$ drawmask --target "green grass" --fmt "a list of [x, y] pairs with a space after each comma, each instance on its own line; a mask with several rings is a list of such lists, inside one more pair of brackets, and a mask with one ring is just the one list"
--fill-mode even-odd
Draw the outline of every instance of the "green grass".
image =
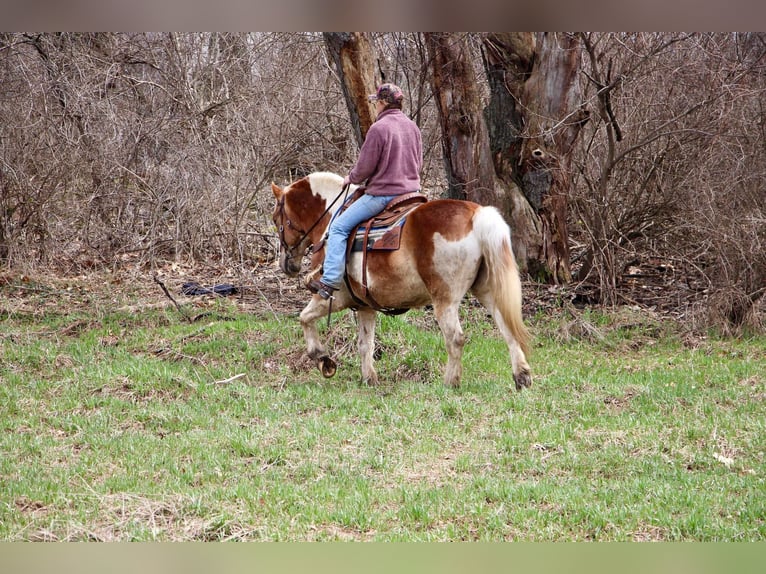
[[455, 390], [443, 387], [444, 345], [429, 311], [378, 319], [380, 387], [361, 385], [352, 314], [339, 317], [328, 335], [341, 363], [336, 377], [326, 381], [303, 355], [303, 342], [296, 316], [248, 315], [230, 301], [217, 301], [197, 323], [183, 322], [173, 308], [124, 312], [100, 303], [89, 309], [21, 311], [9, 304], [0, 315], [0, 484], [0, 539], [7, 540], [649, 540], [763, 540], [766, 536], [766, 337], [743, 340], [684, 339], [671, 324], [595, 313], [579, 317], [538, 317], [534, 319], [533, 388], [515, 393], [505, 344], [480, 310], [467, 305], [462, 311], [466, 338], [463, 387]]

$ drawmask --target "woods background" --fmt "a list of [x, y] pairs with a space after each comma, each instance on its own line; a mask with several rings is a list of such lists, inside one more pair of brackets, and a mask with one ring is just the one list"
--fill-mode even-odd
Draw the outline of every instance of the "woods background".
[[246, 270], [274, 260], [278, 243], [272, 227], [270, 181], [284, 184], [318, 169], [347, 173], [371, 119], [363, 97], [382, 80], [398, 83], [406, 93], [405, 111], [422, 127], [425, 153], [423, 188], [430, 196], [463, 197], [499, 207], [513, 228], [516, 256], [531, 280], [558, 286], [583, 302], [601, 304], [637, 303], [685, 309], [683, 316], [736, 333], [743, 328], [763, 328], [762, 303], [766, 289], [766, 34], [756, 33], [520, 33], [486, 34], [347, 33], [140, 33], [57, 34], [3, 33], [0, 37], [0, 258], [4, 269], [68, 274], [125, 267], [152, 269], [165, 261], [210, 262]]

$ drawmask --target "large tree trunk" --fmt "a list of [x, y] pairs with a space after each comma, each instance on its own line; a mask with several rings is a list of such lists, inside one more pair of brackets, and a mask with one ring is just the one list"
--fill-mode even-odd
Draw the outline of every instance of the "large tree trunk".
[[375, 119], [373, 108], [366, 99], [368, 95], [375, 92], [374, 67], [374, 61], [371, 44], [368, 39], [363, 33], [353, 32], [349, 33], [323, 33], [325, 44], [338, 73], [357, 142], [360, 147], [363, 142], [366, 134]]
[[522, 191], [523, 181], [518, 175], [519, 163], [524, 142], [523, 132], [524, 120], [523, 111], [517, 103], [520, 88], [531, 73], [535, 58], [536, 43], [534, 33], [508, 33], [504, 34], [492, 34], [484, 38], [482, 48], [490, 92], [490, 100], [484, 111], [487, 123], [491, 150], [497, 182], [506, 198], [504, 214], [511, 226], [514, 250], [522, 271], [534, 271], [538, 266], [537, 257], [542, 248], [542, 224], [538, 214], [539, 208]]
[[469, 51], [464, 36], [454, 33], [430, 33], [425, 35], [426, 45], [432, 64], [432, 84], [442, 130], [442, 146], [449, 186], [448, 197], [459, 199], [467, 199], [485, 205], [501, 206], [501, 198], [497, 192], [486, 124], [482, 115], [476, 76], [469, 57]]
[[424, 36], [433, 68], [432, 83], [443, 134], [443, 148], [450, 197], [470, 200], [499, 207], [512, 229], [515, 254], [521, 269], [542, 280], [559, 283], [571, 280], [566, 220], [568, 191], [571, 184], [569, 172], [572, 146], [587, 115], [577, 111], [580, 101], [578, 87], [579, 53], [577, 36], [549, 34], [517, 33], [488, 34], [483, 40], [484, 62], [490, 89], [490, 101], [482, 112], [476, 77], [465, 36], [453, 33], [432, 33]]
[[[570, 168], [572, 147], [588, 115], [580, 109], [581, 99], [577, 77], [580, 67], [580, 54], [578, 36], [552, 33], [492, 33], [484, 38], [483, 49], [492, 98], [486, 110], [496, 174], [511, 195], [512, 210], [509, 215], [514, 227], [517, 251], [525, 253], [529, 272], [540, 279], [558, 283], [571, 281], [567, 225], [567, 198], [571, 184]], [[519, 189], [537, 217], [531, 216], [523, 201], [516, 194]]]

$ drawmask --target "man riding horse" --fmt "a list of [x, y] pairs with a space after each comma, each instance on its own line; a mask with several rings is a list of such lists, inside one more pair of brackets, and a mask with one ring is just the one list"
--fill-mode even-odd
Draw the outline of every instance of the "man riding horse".
[[393, 84], [385, 83], [380, 85], [375, 94], [368, 97], [369, 101], [375, 103], [377, 118], [368, 131], [357, 162], [343, 181], [343, 185], [366, 183], [363, 195], [339, 213], [331, 222], [326, 242], [322, 277], [318, 280], [311, 280], [308, 284], [309, 290], [328, 300], [341, 286], [343, 280], [348, 237], [359, 224], [380, 213], [391, 200], [398, 196], [420, 190], [420, 173], [422, 166], [422, 138], [418, 126], [402, 112], [403, 94], [400, 88]]
[[[279, 235], [281, 249], [279, 266], [288, 276], [298, 276], [303, 256], [310, 251], [314, 270], [323, 263], [322, 279], [311, 278], [307, 285], [314, 295], [299, 316], [309, 354], [326, 378], [335, 375], [337, 365], [321, 342], [316, 321], [328, 314], [350, 308], [357, 310], [358, 346], [363, 381], [374, 386], [379, 380], [374, 364], [375, 313], [398, 311], [431, 305], [445, 340], [448, 358], [443, 380], [448, 386], [459, 386], [462, 374], [461, 356], [465, 340], [457, 307], [469, 290], [491, 314], [509, 348], [515, 386], [519, 390], [532, 384], [527, 356], [530, 336], [523, 322], [521, 282], [512, 249], [510, 229], [497, 208], [451, 199], [436, 199], [421, 203], [406, 213], [406, 222], [399, 227], [394, 249], [364, 249], [347, 255], [348, 236], [361, 223], [379, 214], [389, 203], [406, 202], [406, 195], [419, 191], [422, 162], [422, 139], [418, 127], [402, 113], [403, 91], [391, 84], [383, 84], [369, 100], [375, 103], [378, 116], [368, 132], [355, 165], [346, 178], [327, 172], [312, 173], [282, 188], [272, 183], [272, 191], [276, 202], [272, 218]], [[362, 197], [341, 207], [337, 202], [348, 190], [365, 182]], [[320, 244], [328, 229], [323, 249]]]

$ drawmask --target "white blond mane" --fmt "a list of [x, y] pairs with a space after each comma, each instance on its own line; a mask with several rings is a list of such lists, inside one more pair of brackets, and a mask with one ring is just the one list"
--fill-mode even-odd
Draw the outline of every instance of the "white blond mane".
[[[328, 172], [314, 172], [307, 176], [313, 192], [319, 195], [325, 199], [326, 205], [330, 205], [338, 196], [342, 190], [343, 177], [334, 173]], [[334, 213], [341, 205], [343, 200], [341, 197], [332, 207], [331, 212]], [[356, 190], [358, 186], [351, 184], [349, 192], [349, 196]]]

